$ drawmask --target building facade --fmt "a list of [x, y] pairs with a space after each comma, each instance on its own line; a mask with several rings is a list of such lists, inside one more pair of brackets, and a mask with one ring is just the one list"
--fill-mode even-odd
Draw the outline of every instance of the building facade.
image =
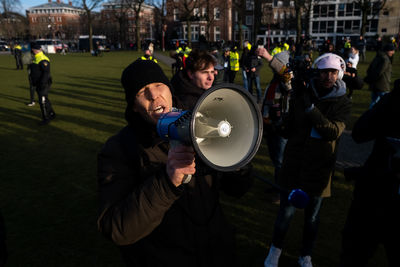
[[67, 5], [60, 0], [53, 2], [49, 0], [47, 3], [29, 8], [26, 12], [27, 18], [29, 22], [29, 29], [33, 38], [48, 38], [71, 39], [77, 39], [77, 37], [80, 33], [81, 29], [81, 16], [85, 13], [83, 9], [73, 6], [70, 0]]
[[383, 36], [387, 35], [390, 36], [398, 36], [400, 32], [400, 1], [396, 0], [387, 0], [385, 7], [382, 9], [379, 16], [378, 33], [379, 34]]
[[166, 11], [167, 37], [169, 40], [174, 39], [188, 39], [188, 28], [187, 21], [190, 21], [191, 41], [195, 43], [203, 38], [209, 41], [214, 42], [232, 40], [233, 36], [232, 9], [232, 0], [219, 0], [199, 1], [177, 0], [167, 0], [166, 5]]
[[[120, 42], [123, 48], [127, 43], [136, 43], [136, 23], [137, 19], [135, 9], [124, 1], [110, 1], [103, 4], [103, 8], [101, 11], [101, 16], [105, 34], [111, 42], [115, 43]], [[139, 17], [140, 36], [141, 40], [151, 40], [155, 39], [155, 6], [149, 5], [143, 3], [140, 8]]]
[[[360, 34], [362, 19], [362, 12], [360, 6], [353, 1], [347, 0], [331, 0], [329, 1], [313, 1], [310, 16], [309, 31], [312, 38], [320, 42], [328, 38], [329, 39], [335, 42], [338, 40], [349, 37], [356, 40]], [[372, 12], [368, 16], [368, 22], [365, 35], [367, 37], [373, 37], [377, 35], [378, 31], [379, 15], [374, 16]]]

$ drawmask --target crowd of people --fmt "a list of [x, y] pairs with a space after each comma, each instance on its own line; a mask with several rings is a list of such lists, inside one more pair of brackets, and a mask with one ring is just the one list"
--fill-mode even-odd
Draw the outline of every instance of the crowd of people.
[[[234, 173], [222, 173], [209, 168], [194, 152], [193, 148], [182, 145], [170, 147], [157, 136], [155, 126], [161, 115], [177, 108], [185, 110], [192, 110], [203, 93], [217, 83], [234, 83], [238, 70], [242, 72], [243, 90], [247, 90], [261, 107], [264, 120], [264, 134], [275, 170], [274, 181], [288, 191], [280, 191], [279, 207], [264, 267], [274, 267], [278, 265], [290, 223], [297, 209], [289, 200], [289, 189], [300, 188], [308, 194], [309, 201], [304, 210], [303, 238], [298, 262], [300, 266], [312, 267], [312, 251], [318, 235], [319, 217], [324, 199], [331, 196], [331, 182], [335, 167], [338, 143], [350, 116], [352, 91], [348, 90], [349, 85], [362, 87], [363, 80], [351, 82], [358, 77], [356, 69], [359, 59], [359, 49], [350, 46], [346, 57], [332, 49], [313, 60], [311, 55], [294, 56], [295, 49], [283, 45], [279, 52], [269, 53], [262, 44], [252, 45], [246, 40], [243, 45], [243, 51], [240, 57], [237, 46], [225, 47], [221, 56], [216, 46], [207, 51], [193, 50], [185, 55], [186, 46], [175, 53], [183, 55], [182, 63], [170, 82], [155, 61], [141, 58], [130, 65], [123, 71], [121, 81], [125, 91], [127, 104], [126, 114], [127, 126], [108, 140], [99, 156], [98, 169], [101, 206], [98, 221], [99, 230], [119, 247], [127, 266], [235, 266], [235, 245], [234, 236], [222, 213], [218, 195], [219, 189], [239, 198], [250, 188], [254, 174], [251, 163]], [[387, 181], [381, 192], [391, 193], [385, 201], [394, 201], [386, 204], [392, 209], [399, 207], [399, 178], [398, 168], [393, 168], [393, 162], [397, 162], [399, 151], [388, 149], [388, 141], [378, 134], [366, 134], [366, 138], [353, 136], [356, 141], [367, 139], [383, 138], [382, 143], [376, 142], [377, 150], [385, 149], [386, 158], [380, 158], [383, 173], [369, 173], [370, 179], [378, 179], [382, 174]], [[352, 204], [343, 234], [343, 246], [340, 266], [365, 266], [369, 257], [364, 255], [363, 261], [352, 257], [353, 251], [360, 258], [363, 252], [352, 245], [362, 242], [356, 238], [366, 232], [352, 230], [366, 215], [356, 207], [368, 207], [358, 201]], [[379, 242], [386, 244], [398, 236], [399, 230], [394, 228], [398, 221], [388, 209], [378, 210], [370, 216], [375, 216], [370, 225], [379, 228], [384, 228], [378, 216], [388, 216], [390, 229], [394, 236], [380, 236], [378, 231], [369, 243], [368, 251], [373, 251]], [[275, 74], [262, 97], [259, 78], [264, 59]], [[398, 244], [387, 246], [389, 266], [396, 266], [400, 261], [393, 256]], [[371, 122], [373, 115], [364, 115], [355, 127], [370, 127], [383, 121]], [[400, 133], [390, 123], [381, 126], [391, 128], [381, 134], [398, 140]], [[390, 43], [376, 56], [378, 62], [380, 57], [392, 57], [394, 50]], [[368, 113], [374, 114], [384, 112], [382, 101], [375, 101]], [[394, 103], [396, 88], [393, 93], [381, 94], [382, 100]], [[377, 72], [378, 79], [386, 79], [390, 84], [390, 73], [382, 69], [383, 78]], [[393, 106], [387, 109], [398, 114], [398, 108]], [[188, 173], [193, 177], [188, 181], [184, 178]], [[375, 84], [367, 79], [372, 89]], [[387, 92], [386, 87], [378, 87]]]
[[[312, 253], [317, 237], [321, 211], [325, 198], [330, 197], [339, 140], [348, 122], [351, 111], [353, 90], [361, 89], [364, 82], [368, 83], [371, 93], [371, 106], [354, 125], [353, 138], [358, 143], [376, 140], [373, 151], [365, 165], [347, 175], [356, 181], [353, 199], [342, 235], [341, 267], [354, 266], [365, 266], [379, 243], [384, 243], [389, 266], [400, 266], [396, 253], [400, 248], [397, 241], [400, 236], [399, 219], [395, 211], [400, 208], [400, 135], [396, 121], [399, 115], [400, 80], [396, 80], [394, 90], [390, 89], [392, 60], [395, 48], [391, 43], [383, 45], [372, 62], [365, 78], [358, 77], [357, 68], [360, 58], [365, 59], [365, 51], [346, 43], [340, 52], [330, 43], [318, 58], [307, 52], [299, 54], [299, 46], [282, 43], [269, 52], [260, 41], [253, 45], [246, 39], [240, 56], [237, 45], [223, 48], [222, 55], [214, 46], [210, 51], [192, 50], [186, 45], [178, 47], [173, 55], [177, 64], [171, 81], [167, 78], [154, 55], [154, 48], [150, 45], [144, 48], [144, 54], [123, 70], [121, 80], [126, 102], [125, 118], [128, 124], [116, 134], [109, 138], [98, 155], [98, 179], [99, 209], [97, 225], [100, 232], [117, 245], [127, 266], [236, 266], [236, 250], [234, 230], [224, 216], [219, 198], [219, 191], [238, 198], [244, 195], [252, 186], [255, 175], [251, 162], [242, 168], [229, 172], [216, 171], [203, 162], [191, 146], [180, 144], [172, 146], [157, 135], [157, 123], [161, 116], [176, 109], [192, 110], [205, 91], [220, 83], [234, 83], [237, 72], [241, 71], [243, 89], [249, 92], [260, 107], [264, 122], [264, 136], [275, 171], [273, 181], [285, 190], [279, 190], [279, 207], [264, 264], [265, 267], [276, 267], [285, 245], [285, 241], [291, 221], [297, 209], [289, 200], [290, 189], [300, 188], [308, 194], [309, 200], [304, 210], [303, 236], [298, 262], [301, 267], [312, 267]], [[32, 88], [36, 90], [42, 114], [42, 126], [50, 123], [56, 116], [48, 97], [51, 85], [50, 62], [38, 45], [32, 44], [33, 59], [29, 65]], [[260, 83], [260, 70], [266, 62], [274, 75], [263, 95]], [[2, 221], [0, 217], [0, 266], [5, 254]]]

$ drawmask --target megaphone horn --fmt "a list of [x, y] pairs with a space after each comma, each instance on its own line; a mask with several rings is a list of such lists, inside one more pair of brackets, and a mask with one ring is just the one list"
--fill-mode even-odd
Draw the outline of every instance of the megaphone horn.
[[159, 135], [166, 140], [175, 140], [188, 145], [192, 145], [196, 152], [205, 163], [216, 170], [225, 171], [231, 171], [240, 168], [249, 163], [256, 153], [261, 142], [262, 136], [262, 117], [258, 106], [251, 95], [243, 88], [237, 85], [231, 84], [222, 84], [206, 90], [197, 102], [192, 112], [188, 111], [172, 112], [163, 115], [159, 120], [157, 126], [157, 130]]

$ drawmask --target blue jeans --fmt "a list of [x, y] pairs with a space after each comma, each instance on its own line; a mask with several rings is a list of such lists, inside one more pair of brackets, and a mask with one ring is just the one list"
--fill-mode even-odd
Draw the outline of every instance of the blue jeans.
[[275, 182], [279, 181], [278, 180], [278, 175], [280, 170], [282, 166], [284, 151], [287, 141], [288, 140], [284, 138], [278, 135], [277, 135], [276, 131], [271, 127], [273, 126], [268, 126], [264, 125], [264, 136], [266, 140], [268, 148], [269, 155], [275, 169], [274, 172]]
[[[311, 255], [315, 242], [317, 235], [319, 223], [319, 212], [322, 205], [323, 199], [322, 197], [310, 197], [310, 200], [308, 204], [305, 209], [304, 216], [303, 239], [302, 243], [301, 256]], [[284, 239], [288, 231], [291, 220], [295, 214], [296, 208], [288, 202], [288, 192], [281, 192], [280, 207], [277, 218], [275, 222], [272, 243], [276, 248], [282, 248], [284, 243]]]
[[371, 109], [378, 101], [379, 103], [380, 98], [388, 92], [380, 92], [372, 91], [371, 94], [371, 103], [369, 107]]
[[247, 83], [249, 93], [252, 94], [253, 94], [253, 83], [255, 83], [257, 92], [257, 102], [260, 102], [261, 100], [261, 94], [260, 79], [259, 75], [257, 75], [254, 73], [248, 73], [247, 75], [248, 85]]
[[242, 75], [243, 83], [243, 87], [246, 88], [244, 89], [248, 91], [248, 87], [247, 74], [245, 70], [243, 68], [242, 71]]

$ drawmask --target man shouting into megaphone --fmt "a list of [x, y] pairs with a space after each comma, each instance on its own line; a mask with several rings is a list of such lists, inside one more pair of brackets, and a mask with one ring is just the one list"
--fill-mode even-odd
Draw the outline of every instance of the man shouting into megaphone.
[[[174, 103], [179, 109], [179, 104], [173, 101], [170, 83], [160, 67], [152, 61], [134, 61], [124, 70], [121, 79], [125, 92], [127, 104], [125, 115], [128, 125], [107, 141], [98, 156], [98, 181], [100, 204], [98, 223], [99, 230], [119, 247], [126, 266], [186, 266], [235, 266], [235, 248], [233, 231], [222, 214], [219, 198], [220, 189], [231, 195], [240, 196], [246, 192], [250, 185], [250, 173], [249, 169], [223, 173], [209, 169], [195, 159], [194, 151], [191, 147], [180, 145], [170, 148], [168, 143], [158, 137], [156, 129], [157, 122], [161, 115], [171, 111]], [[185, 175], [193, 175], [188, 183], [183, 183]]]

